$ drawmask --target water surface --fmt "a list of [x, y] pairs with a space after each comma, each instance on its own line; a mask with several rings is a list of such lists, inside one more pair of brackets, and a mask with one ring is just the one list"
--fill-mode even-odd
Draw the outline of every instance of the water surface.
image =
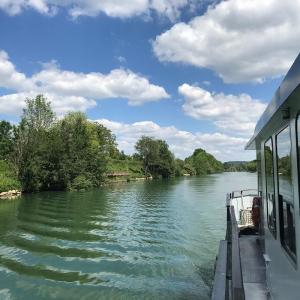
[[0, 299], [145, 299], [209, 299], [213, 274], [213, 267], [219, 240], [224, 237], [225, 227], [225, 196], [227, 192], [244, 188], [256, 188], [256, 175], [248, 173], [225, 173], [207, 176], [183, 178], [166, 181], [156, 181], [121, 184], [87, 192], [53, 192], [22, 196], [19, 200], [0, 201]]

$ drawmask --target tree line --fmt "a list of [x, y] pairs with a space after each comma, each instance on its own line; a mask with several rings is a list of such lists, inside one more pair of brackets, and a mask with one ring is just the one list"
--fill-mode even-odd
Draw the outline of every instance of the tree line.
[[254, 161], [236, 161], [226, 162], [222, 165], [224, 165], [224, 171], [227, 172], [256, 172], [257, 170], [257, 164], [256, 160], [252, 160]]
[[201, 149], [196, 149], [192, 155], [184, 160], [176, 159], [174, 155], [170, 150], [166, 141], [145, 136], [140, 137], [135, 146], [136, 153], [130, 156], [118, 150], [115, 137], [111, 131], [99, 123], [88, 120], [86, 115], [80, 112], [70, 112], [62, 118], [57, 118], [52, 110], [51, 105], [41, 94], [35, 98], [26, 100], [26, 106], [23, 110], [20, 121], [17, 125], [13, 125], [6, 121], [0, 121], [0, 191], [14, 188], [29, 192], [48, 190], [74, 190], [91, 188], [100, 186], [106, 179], [106, 174], [109, 167], [117, 169], [119, 165], [130, 162], [137, 173], [156, 178], [166, 178], [185, 175], [199, 175], [224, 171], [223, 164]]

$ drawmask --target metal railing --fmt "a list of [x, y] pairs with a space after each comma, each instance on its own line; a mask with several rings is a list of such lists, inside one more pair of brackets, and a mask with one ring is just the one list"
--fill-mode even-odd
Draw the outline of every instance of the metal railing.
[[227, 200], [233, 199], [236, 198], [244, 197], [249, 196], [257, 196], [258, 194], [258, 190], [256, 189], [247, 189], [243, 190], [239, 190], [233, 191], [231, 193], [227, 194]]

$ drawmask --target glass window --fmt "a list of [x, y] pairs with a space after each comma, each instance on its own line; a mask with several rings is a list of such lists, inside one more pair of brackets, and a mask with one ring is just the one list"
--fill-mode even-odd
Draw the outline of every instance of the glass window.
[[288, 126], [278, 134], [276, 138], [277, 158], [278, 192], [279, 205], [280, 229], [280, 235], [281, 243], [292, 256], [296, 256], [295, 229], [294, 206], [294, 200], [292, 180], [291, 163], [291, 148], [290, 127]]
[[273, 153], [272, 138], [270, 138], [270, 139], [266, 141], [264, 148], [265, 163], [266, 185], [266, 191], [267, 220], [268, 226], [271, 232], [274, 236], [276, 239], [276, 210], [274, 192], [274, 178], [273, 157]]
[[263, 191], [262, 184], [262, 171], [261, 166], [262, 168], [261, 163], [261, 150], [259, 149], [257, 149], [256, 153], [257, 165], [258, 187], [258, 194], [261, 198], [262, 194], [262, 189]]

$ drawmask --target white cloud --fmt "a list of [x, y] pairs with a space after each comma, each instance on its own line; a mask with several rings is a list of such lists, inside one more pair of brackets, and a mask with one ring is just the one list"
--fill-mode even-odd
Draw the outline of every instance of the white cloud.
[[56, 65], [50, 65], [50, 67], [32, 76], [32, 80], [39, 90], [50, 92], [51, 91], [63, 95], [73, 95], [98, 99], [113, 98], [123, 98], [128, 99], [130, 105], [140, 105], [146, 102], [157, 101], [164, 98], [168, 98], [169, 96], [163, 88], [159, 86], [151, 84], [147, 79], [129, 70], [119, 69], [112, 70], [109, 74], [93, 73], [75, 73], [75, 72], [60, 70]]
[[[24, 104], [24, 99], [28, 96], [33, 97], [37, 94], [41, 93], [47, 95], [52, 102], [54, 107], [59, 114], [72, 110], [81, 110], [83, 111], [96, 105], [95, 100], [117, 98], [127, 99], [129, 105], [141, 105], [147, 102], [170, 98], [164, 88], [150, 83], [148, 79], [129, 70], [120, 69], [116, 69], [107, 74], [98, 73], [94, 72], [90, 73], [78, 73], [70, 71], [61, 70], [54, 61], [43, 65], [43, 69], [28, 78], [24, 73], [18, 72], [13, 64], [10, 60], [6, 52], [0, 50], [0, 87], [15, 90], [13, 94], [0, 97], [0, 113], [10, 113], [14, 114], [19, 113]], [[8, 102], [11, 108], [6, 107]], [[14, 101], [13, 105], [9, 100]]]
[[175, 20], [180, 14], [180, 10], [186, 7], [192, 8], [203, 2], [212, 1], [210, 0], [132, 0], [128, 1], [120, 0], [63, 0], [59, 1], [55, 0], [0, 0], [0, 8], [11, 15], [16, 15], [20, 13], [25, 9], [33, 9], [43, 14], [52, 14], [57, 11], [58, 8], [66, 8], [69, 14], [74, 18], [81, 16], [89, 16], [93, 17], [103, 13], [111, 17], [127, 18], [137, 16], [146, 16], [154, 12], [171, 20]]
[[153, 43], [154, 52], [160, 61], [164, 61], [182, 63], [214, 70], [226, 82], [237, 82], [254, 81], [261, 82], [267, 78], [285, 74], [299, 51], [300, 23], [300, 0], [287, 0], [283, 1], [273, 0], [229, 0], [210, 7], [204, 15], [196, 17], [188, 23], [177, 23], [170, 29], [157, 37]]
[[206, 90], [196, 86], [192, 86], [185, 83], [178, 88], [178, 92], [184, 97], [185, 102], [182, 107], [185, 114], [196, 119], [204, 119], [213, 121], [215, 125], [224, 131], [229, 132], [234, 132], [234, 134], [249, 136], [253, 133], [257, 120], [264, 110], [266, 105], [246, 94], [234, 95], [226, 95], [222, 93], [211, 93]]
[[47, 2], [43, 0], [0, 0], [0, 9], [4, 10], [6, 12], [10, 15], [16, 15], [20, 13], [25, 9], [29, 9], [30, 8], [35, 10], [43, 14], [51, 14], [52, 9], [48, 7]]
[[30, 82], [26, 78], [25, 74], [18, 72], [15, 68], [15, 67], [9, 59], [9, 58], [6, 52], [0, 50], [0, 87], [3, 87], [11, 89], [29, 89], [32, 87]]
[[[96, 102], [93, 100], [87, 99], [83, 97], [73, 96], [62, 96], [55, 94], [48, 93], [44, 93], [44, 95], [51, 103], [53, 110], [57, 112], [59, 116], [67, 113], [71, 111], [85, 111], [90, 108], [96, 107]], [[38, 94], [35, 92], [22, 92], [0, 96], [0, 113], [5, 114], [11, 115], [15, 115], [16, 113], [20, 113], [25, 106], [25, 99], [29, 98], [33, 98]]]
[[134, 146], [137, 140], [143, 135], [150, 136], [161, 139], [166, 140], [169, 145], [172, 152], [179, 158], [184, 158], [192, 154], [193, 150], [197, 148], [202, 148], [215, 156], [220, 160], [224, 161], [233, 160], [247, 160], [254, 159], [254, 153], [250, 151], [244, 151], [244, 147], [248, 139], [236, 137], [220, 133], [193, 133], [186, 131], [180, 130], [173, 126], [163, 127], [151, 121], [138, 122], [131, 124], [116, 122], [105, 119], [95, 120], [111, 130], [116, 136], [119, 149], [123, 150], [126, 154], [131, 154], [135, 152]]

